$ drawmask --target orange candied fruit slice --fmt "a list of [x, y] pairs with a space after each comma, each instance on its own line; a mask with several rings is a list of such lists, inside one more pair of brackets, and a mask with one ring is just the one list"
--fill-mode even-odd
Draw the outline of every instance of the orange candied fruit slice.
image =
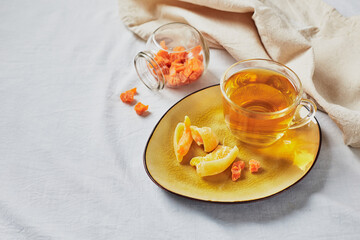
[[191, 134], [190, 125], [191, 127], [191, 122], [189, 117], [185, 116], [184, 122], [178, 123], [175, 129], [174, 136], [174, 147], [176, 158], [180, 163], [183, 159], [183, 158], [188, 152], [191, 146], [193, 140]]
[[190, 148], [192, 142], [192, 138], [190, 128], [190, 122], [187, 118], [184, 122], [185, 124], [185, 130], [178, 143], [177, 153], [183, 156], [186, 155]]
[[251, 159], [249, 162], [249, 168], [251, 173], [254, 173], [259, 171], [260, 167], [260, 162], [254, 159]]
[[212, 151], [218, 146], [219, 142], [217, 137], [210, 127], [202, 127], [200, 128], [195, 126], [191, 126], [191, 133], [194, 140], [198, 145], [204, 145], [204, 148], [205, 152], [210, 152]]
[[237, 161], [235, 162], [234, 162], [231, 169], [232, 175], [232, 181], [235, 181], [241, 177], [241, 172], [243, 168], [244, 170], [245, 166], [245, 165], [244, 161]]
[[136, 93], [136, 88], [135, 88], [128, 90], [120, 94], [120, 99], [125, 103], [130, 103], [134, 100], [134, 96]]
[[140, 102], [138, 102], [135, 106], [134, 108], [137, 114], [140, 115], [141, 115], [148, 110], [148, 105], [145, 105]]
[[233, 148], [226, 146], [220, 145], [212, 152], [203, 157], [195, 157], [191, 159], [190, 164], [191, 166], [195, 166], [197, 174], [202, 177], [207, 176], [215, 175], [224, 171], [233, 163], [239, 153], [239, 149], [235, 145]]

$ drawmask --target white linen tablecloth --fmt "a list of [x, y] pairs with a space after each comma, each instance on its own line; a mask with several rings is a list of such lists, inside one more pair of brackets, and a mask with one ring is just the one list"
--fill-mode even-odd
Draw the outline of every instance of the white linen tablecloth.
[[[286, 191], [266, 200], [243, 204], [215, 204], [187, 199], [171, 194], [157, 187], [148, 177], [143, 167], [143, 150], [153, 127], [170, 106], [186, 95], [203, 87], [217, 83], [222, 73], [234, 61], [225, 51], [212, 49], [209, 68], [205, 76], [195, 83], [177, 90], [168, 89], [157, 93], [152, 92], [140, 83], [133, 67], [133, 58], [137, 52], [144, 49], [145, 43], [125, 28], [119, 18], [117, 0], [38, 1], [0, 0], [0, 239], [280, 239], [360, 239], [360, 149], [344, 146], [340, 131], [327, 115], [321, 112], [316, 115], [322, 129], [322, 145], [318, 160], [312, 170], [302, 181]], [[122, 103], [119, 98], [120, 93], [133, 87], [138, 87], [137, 99], [149, 105], [150, 114], [145, 117], [137, 116], [131, 106]], [[356, 1], [325, 0], [346, 16], [360, 15], [360, 3]]]

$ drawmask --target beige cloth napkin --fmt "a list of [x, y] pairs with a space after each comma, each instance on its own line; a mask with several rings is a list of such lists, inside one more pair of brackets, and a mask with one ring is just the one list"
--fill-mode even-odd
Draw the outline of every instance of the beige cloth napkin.
[[175, 21], [188, 23], [202, 32], [211, 47], [225, 48], [235, 59], [240, 60], [251, 58], [269, 58], [287, 65], [297, 73], [302, 81], [305, 90], [317, 103], [320, 108], [327, 112], [343, 132], [344, 142], [354, 147], [360, 147], [360, 16], [347, 18], [339, 14], [336, 10], [319, 0], [217, 0], [175, 0], [171, 1], [161, 0], [119, 0], [120, 14], [123, 21], [131, 30], [142, 38], [147, 39], [152, 32], [162, 24]]

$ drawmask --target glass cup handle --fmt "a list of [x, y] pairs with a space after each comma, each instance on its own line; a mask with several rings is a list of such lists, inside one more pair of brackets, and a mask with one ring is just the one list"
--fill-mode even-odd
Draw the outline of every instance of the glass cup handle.
[[295, 129], [303, 126], [311, 121], [314, 116], [317, 109], [317, 108], [314, 102], [308, 99], [302, 99], [298, 107], [304, 107], [309, 111], [307, 115], [303, 117], [300, 117], [300, 119], [294, 121], [294, 119], [292, 122], [289, 128], [290, 129]]

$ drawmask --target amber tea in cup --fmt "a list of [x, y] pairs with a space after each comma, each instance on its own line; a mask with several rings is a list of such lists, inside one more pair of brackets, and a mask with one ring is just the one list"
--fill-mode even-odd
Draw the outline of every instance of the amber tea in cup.
[[[231, 66], [225, 73], [221, 80], [221, 89], [223, 97], [223, 106], [225, 122], [233, 134], [240, 140], [251, 145], [262, 146], [267, 146], [272, 144], [282, 137], [287, 129], [300, 127], [309, 122], [314, 115], [316, 110], [316, 106], [312, 101], [302, 98], [303, 92], [301, 82], [295, 73], [287, 67], [279, 63], [270, 60], [260, 59], [252, 59], [239, 62]], [[305, 106], [309, 111], [308, 115], [296, 120], [293, 118], [299, 106]]]

